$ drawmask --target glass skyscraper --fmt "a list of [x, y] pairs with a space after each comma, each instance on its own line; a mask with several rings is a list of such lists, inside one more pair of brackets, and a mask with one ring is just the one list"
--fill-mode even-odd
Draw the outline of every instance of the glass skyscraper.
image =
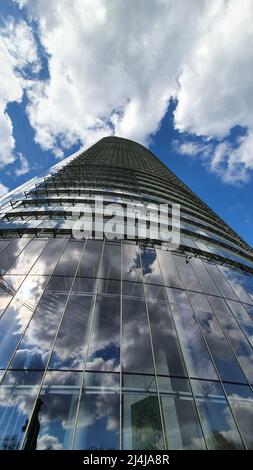
[[[253, 449], [253, 250], [202, 201], [147, 149], [132, 141], [115, 137], [106, 137], [85, 151], [79, 152], [50, 169], [49, 173], [30, 181], [1, 199], [0, 242], [0, 449]], [[136, 219], [130, 217], [128, 238], [124, 232], [126, 212], [122, 221], [122, 237], [104, 237], [100, 220], [90, 219], [92, 230], [85, 239], [82, 227], [90, 215], [86, 212], [85, 203], [99, 212], [99, 202], [103, 198], [103, 204], [120, 203], [123, 208], [132, 208], [132, 214], [150, 204], [168, 204], [169, 223], [172, 204], [180, 204], [181, 238], [178, 248], [165, 250], [161, 240], [151, 230], [148, 237], [135, 236]], [[97, 223], [96, 238], [92, 231]], [[152, 210], [148, 218], [152, 222]]]

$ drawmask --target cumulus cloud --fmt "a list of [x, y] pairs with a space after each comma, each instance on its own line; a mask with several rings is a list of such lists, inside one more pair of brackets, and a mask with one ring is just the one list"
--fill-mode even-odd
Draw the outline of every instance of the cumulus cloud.
[[38, 59], [36, 46], [31, 28], [27, 25], [25, 21], [15, 22], [9, 19], [0, 29], [0, 62], [1, 76], [0, 99], [0, 168], [14, 161], [15, 157], [14, 151], [15, 147], [15, 141], [13, 135], [13, 128], [11, 120], [7, 112], [7, 105], [11, 102], [21, 102], [24, 90], [27, 85], [28, 79], [26, 73], [27, 67], [31, 66], [33, 71], [37, 72], [40, 66]]
[[29, 163], [27, 159], [24, 155], [20, 154], [19, 153], [19, 157], [20, 167], [15, 170], [15, 174], [18, 176], [20, 176], [26, 174], [30, 171], [30, 167]]
[[[253, 131], [252, 103], [253, 99], [251, 74], [253, 50], [252, 24], [253, 20], [253, 5], [251, 0], [187, 0], [151, 0], [130, 1], [118, 0], [53, 0], [15, 0], [21, 8], [25, 8], [30, 18], [37, 22], [40, 40], [48, 56], [49, 77], [45, 80], [30, 81], [28, 93], [29, 99], [27, 111], [31, 124], [35, 130], [36, 141], [46, 150], [53, 150], [56, 156], [62, 158], [63, 150], [75, 144], [89, 145], [103, 136], [114, 133], [148, 144], [151, 136], [157, 131], [171, 99], [177, 100], [173, 123], [180, 132], [215, 140], [197, 150], [197, 156], [204, 157], [210, 171], [214, 172], [226, 182], [248, 181], [253, 165], [252, 147]], [[242, 140], [234, 146], [228, 139], [230, 131], [236, 125], [246, 128], [247, 132]], [[183, 154], [194, 154], [193, 145], [183, 148]]]
[[9, 190], [8, 187], [7, 187], [0, 182], [0, 197], [1, 197], [8, 193]]

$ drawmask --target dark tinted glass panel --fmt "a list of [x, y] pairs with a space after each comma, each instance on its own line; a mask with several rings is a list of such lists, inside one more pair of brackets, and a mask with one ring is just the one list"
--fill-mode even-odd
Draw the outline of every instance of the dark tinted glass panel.
[[[122, 309], [122, 366], [124, 371], [142, 373], [153, 373], [153, 363], [151, 349], [150, 336], [145, 301], [123, 298]], [[146, 354], [142, 354], [144, 350]]]
[[185, 289], [192, 290], [194, 290], [200, 292], [202, 291], [202, 289], [191, 266], [190, 262], [186, 263], [186, 259], [185, 257], [173, 255], [174, 261], [176, 265], [182, 279]]
[[40, 302], [28, 327], [11, 364], [11, 367], [15, 369], [43, 369], [46, 365], [60, 320], [63, 313], [67, 298], [67, 295], [51, 294], [44, 294]]
[[84, 388], [81, 398], [74, 444], [74, 449], [119, 449], [119, 429], [120, 411], [119, 388], [119, 374], [96, 373], [86, 372], [84, 380]]
[[121, 275], [121, 248], [119, 244], [115, 244], [107, 242], [106, 241], [104, 248], [102, 261], [100, 275], [101, 278], [114, 279], [120, 279]]
[[151, 450], [160, 450], [164, 449], [164, 444], [160, 411], [154, 375], [137, 375], [123, 374], [122, 405], [122, 443], [123, 449]]
[[162, 377], [158, 377], [158, 385], [160, 393], [166, 437], [166, 448], [170, 450], [177, 449], [184, 449], [188, 450], [205, 449], [205, 445], [198, 417], [189, 385], [188, 380]]
[[30, 419], [31, 415], [38, 391], [40, 382], [42, 378], [42, 373], [38, 372], [20, 372], [8, 371], [0, 387], [0, 448], [3, 450], [8, 450], [19, 449], [24, 438], [24, 432], [28, 431], [27, 442], [32, 442], [34, 434], [34, 429], [28, 427], [28, 420]]
[[117, 371], [119, 366], [120, 356], [120, 301], [119, 297], [105, 297], [99, 295], [97, 298], [95, 308], [88, 357], [86, 369], [93, 370], [108, 370]]
[[124, 280], [138, 282], [143, 280], [143, 276], [140, 259], [140, 250], [137, 246], [129, 244], [122, 244], [122, 276]]
[[120, 281], [118, 281], [110, 279], [100, 279], [98, 285], [98, 292], [100, 293], [119, 294], [120, 294], [121, 289], [121, 285]]
[[96, 277], [98, 271], [102, 250], [103, 242], [96, 240], [87, 240], [82, 258], [79, 267], [77, 275], [83, 277]]
[[36, 449], [41, 450], [54, 450], [71, 449], [76, 412], [80, 389], [81, 373], [77, 372], [47, 372], [39, 398], [40, 402], [40, 409], [38, 414], [39, 428], [38, 436], [36, 440]]
[[67, 242], [66, 239], [62, 239], [53, 239], [49, 240], [48, 244], [39, 258], [34, 265], [30, 273], [31, 274], [43, 274], [50, 275], [53, 271], [58, 260]]
[[143, 247], [142, 246], [141, 253], [141, 259], [143, 271], [143, 274], [144, 282], [161, 285], [163, 284], [161, 276], [159, 264], [156, 252], [157, 251]]
[[96, 279], [94, 278], [86, 278], [76, 277], [72, 288], [72, 292], [78, 292], [80, 293], [91, 292], [91, 293], [95, 291], [96, 285]]
[[29, 242], [30, 240], [27, 238], [23, 238], [21, 239], [16, 239], [12, 241], [11, 242], [1, 253], [0, 256], [0, 270], [1, 274], [3, 274], [13, 262], [19, 254], [25, 247]]
[[82, 369], [87, 349], [87, 344], [89, 328], [89, 324], [92, 302], [92, 297], [79, 295], [71, 295], [68, 302], [58, 334], [49, 365], [51, 369], [57, 368], [62, 369]]
[[207, 349], [203, 339], [195, 317], [191, 308], [184, 306], [180, 306], [176, 304], [171, 304], [171, 306], [175, 321], [184, 356], [189, 373], [193, 377], [208, 378], [217, 379], [217, 376]]
[[30, 242], [18, 257], [8, 270], [8, 274], [27, 274], [40, 254], [47, 244], [47, 240], [41, 240], [35, 239], [30, 241]]
[[163, 278], [165, 286], [180, 287], [178, 288], [183, 287], [180, 277], [176, 268], [172, 254], [166, 251], [160, 250], [157, 249], [157, 254], [159, 261], [160, 266], [162, 273]]
[[152, 338], [153, 345], [156, 364], [156, 369], [158, 374], [174, 375], [179, 376], [185, 376], [186, 374], [184, 365], [176, 334], [168, 304], [163, 303], [149, 302], [148, 307]]
[[61, 256], [57, 265], [54, 272], [54, 275], [70, 276], [74, 276], [79, 262], [81, 257], [83, 248], [84, 246], [84, 242], [74, 242], [70, 241], [67, 245], [62, 255]]
[[158, 300], [165, 301], [167, 300], [165, 290], [166, 289], [162, 286], [155, 285], [149, 284], [145, 284], [145, 289], [146, 297], [149, 299], [153, 299]]
[[229, 402], [242, 435], [248, 449], [253, 449], [253, 394], [250, 387], [244, 385], [234, 384], [224, 384], [225, 390], [228, 397]]
[[144, 296], [144, 288], [142, 283], [132, 282], [123, 281], [122, 287], [122, 291], [123, 295], [133, 297], [143, 298]]
[[49, 292], [53, 292], [68, 293], [70, 289], [73, 282], [73, 278], [69, 277], [59, 276], [52, 276], [49, 281], [47, 287], [46, 291]]
[[197, 406], [199, 411], [204, 432], [208, 448], [213, 449], [227, 450], [232, 449], [244, 449], [243, 445], [232, 415], [224, 395], [221, 387], [219, 383], [204, 381], [205, 382], [193, 380], [192, 384], [195, 395]]

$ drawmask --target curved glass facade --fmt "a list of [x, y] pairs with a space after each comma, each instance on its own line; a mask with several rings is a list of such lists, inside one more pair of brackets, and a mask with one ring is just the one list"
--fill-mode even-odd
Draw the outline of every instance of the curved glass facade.
[[[149, 151], [137, 143], [114, 137], [106, 137], [86, 151], [80, 152], [63, 162], [46, 175], [29, 183], [1, 199], [0, 237], [0, 330], [0, 449], [253, 449], [253, 253], [250, 247]], [[137, 236], [105, 239], [103, 235], [84, 239], [75, 239], [76, 230], [87, 217], [83, 205], [95, 206], [101, 194], [105, 205], [115, 201], [138, 210], [138, 204], [161, 203], [178, 203], [181, 208], [181, 240], [178, 249], [165, 251], [159, 238], [142, 239]]]

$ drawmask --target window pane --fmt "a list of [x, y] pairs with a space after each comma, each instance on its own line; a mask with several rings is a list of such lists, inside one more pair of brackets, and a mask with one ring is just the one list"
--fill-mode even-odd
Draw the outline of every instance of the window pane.
[[120, 281], [109, 279], [100, 279], [98, 285], [98, 292], [101, 293], [117, 294], [120, 295], [121, 288], [121, 284]]
[[11, 364], [11, 368], [18, 369], [43, 369], [46, 365], [57, 329], [67, 300], [67, 295], [51, 294], [44, 294], [40, 302], [28, 327]]
[[141, 250], [141, 257], [143, 272], [144, 282], [155, 284], [163, 285], [157, 255], [155, 250], [144, 247], [142, 247]]
[[119, 366], [120, 358], [120, 301], [119, 297], [106, 297], [98, 295], [96, 302], [89, 349], [87, 364], [87, 369], [92, 370], [108, 370], [117, 371]]
[[244, 440], [248, 449], [253, 449], [253, 394], [250, 387], [244, 385], [234, 384], [224, 384], [225, 390], [231, 407], [241, 432]]
[[132, 282], [123, 281], [122, 289], [123, 291], [123, 295], [133, 297], [143, 298], [144, 296], [144, 288], [142, 283]]
[[[27, 430], [28, 421], [30, 417], [37, 395], [42, 377], [42, 373], [38, 372], [32, 372], [8, 371], [0, 387], [0, 448], [3, 450], [10, 450], [19, 449], [24, 437], [24, 431]], [[32, 441], [35, 433], [31, 426], [28, 438], [30, 443]], [[34, 422], [34, 428], [36, 425], [36, 416]]]
[[204, 263], [205, 266], [212, 277], [215, 283], [222, 295], [226, 298], [234, 300], [237, 300], [236, 296], [234, 292], [229, 285], [217, 266], [210, 263]]
[[87, 240], [84, 251], [79, 267], [77, 275], [81, 277], [96, 277], [98, 271], [101, 255], [102, 250], [103, 242], [98, 240]]
[[22, 238], [20, 239], [15, 239], [11, 241], [11, 242], [5, 250], [1, 252], [0, 257], [0, 273], [3, 274], [13, 262], [19, 254], [25, 247], [29, 242], [31, 240], [28, 238]]
[[70, 276], [74, 276], [79, 262], [80, 260], [84, 244], [84, 242], [74, 241], [70, 241], [67, 245], [64, 251], [59, 260], [54, 272], [54, 275]]
[[246, 339], [244, 335], [241, 331], [237, 323], [233, 317], [224, 300], [217, 297], [208, 296], [209, 301], [212, 307], [215, 312], [220, 323], [234, 351], [238, 361], [244, 373], [250, 382], [253, 383], [253, 352], [251, 347]]
[[39, 424], [39, 430], [36, 442], [36, 449], [43, 450], [54, 450], [71, 449], [74, 425], [80, 389], [81, 373], [77, 372], [47, 372], [40, 396], [41, 404], [38, 416]]
[[115, 279], [120, 279], [121, 275], [121, 248], [119, 244], [107, 243], [106, 241], [104, 248], [102, 263], [101, 265], [100, 278]]
[[253, 303], [253, 277], [249, 275], [240, 273], [236, 271], [229, 268], [223, 266], [219, 266], [219, 268], [232, 288], [235, 292], [240, 300], [243, 302], [251, 304]]
[[145, 284], [145, 288], [146, 296], [148, 299], [152, 299], [156, 300], [165, 301], [167, 300], [165, 292], [165, 288], [162, 286], [155, 285], [149, 284]]
[[59, 368], [60, 369], [82, 369], [87, 349], [87, 343], [89, 328], [89, 324], [92, 305], [92, 297], [79, 295], [71, 295], [68, 302], [58, 334], [52, 355], [50, 360], [49, 367], [51, 369]]
[[227, 341], [215, 317], [210, 308], [206, 310], [195, 308], [194, 309], [195, 314], [199, 321], [202, 331], [211, 353], [216, 367], [220, 375], [221, 379], [226, 381], [245, 382], [245, 378]]
[[12, 295], [5, 290], [1, 288], [0, 289], [0, 317], [1, 317], [5, 309], [9, 303], [12, 298]]
[[163, 303], [149, 302], [148, 307], [150, 321], [153, 346], [156, 364], [156, 369], [158, 374], [174, 375], [179, 376], [185, 376], [186, 373], [174, 326], [172, 320], [168, 304]]
[[191, 266], [191, 262], [186, 263], [186, 261], [185, 257], [174, 255], [173, 256], [174, 260], [179, 272], [183, 282], [185, 289], [190, 290], [194, 290], [202, 293], [202, 289]]
[[192, 385], [201, 419], [204, 432], [208, 448], [211, 449], [227, 450], [232, 449], [242, 449], [244, 448], [238, 431], [221, 387], [219, 383], [204, 381], [205, 382], [193, 380]]
[[173, 313], [180, 340], [189, 374], [194, 377], [217, 379], [217, 376], [210, 357], [200, 331], [192, 310], [190, 307], [175, 305], [177, 304], [171, 304], [171, 308]]
[[46, 291], [48, 292], [52, 292], [57, 293], [57, 292], [62, 293], [68, 293], [71, 287], [73, 280], [74, 279], [70, 277], [58, 276], [52, 276], [49, 281]]
[[164, 449], [164, 444], [160, 412], [154, 375], [137, 375], [123, 374], [122, 407], [122, 437], [123, 449], [150, 450], [160, 450]]
[[89, 292], [93, 293], [95, 291], [96, 285], [96, 279], [94, 278], [86, 278], [76, 277], [72, 288], [72, 292], [77, 292], [82, 293]]
[[[124, 371], [142, 373], [154, 373], [150, 339], [145, 301], [123, 298], [122, 309], [123, 322], [122, 327], [122, 366]], [[142, 354], [144, 350], [146, 354]]]
[[124, 280], [138, 282], [143, 280], [143, 274], [141, 266], [140, 257], [140, 251], [139, 247], [134, 245], [128, 244], [122, 244], [122, 276]]
[[168, 450], [179, 449], [191, 450], [201, 449], [205, 449], [205, 445], [198, 417], [189, 385], [188, 380], [172, 378], [158, 377], [158, 385], [160, 393], [167, 443], [166, 447]]
[[119, 423], [120, 411], [119, 388], [119, 374], [114, 374], [85, 372], [84, 388], [81, 398], [78, 418], [74, 445], [74, 449], [112, 449], [119, 449]]
[[253, 346], [253, 323], [243, 305], [238, 302], [228, 300], [227, 303], [233, 313], [235, 318], [238, 322], [241, 328], [247, 337], [252, 346]]
[[30, 274], [44, 274], [49, 275], [52, 273], [65, 245], [67, 243], [66, 239], [62, 239], [53, 239], [49, 240], [48, 244], [39, 258], [36, 262], [31, 271]]
[[27, 247], [21, 253], [16, 260], [8, 270], [7, 273], [10, 274], [27, 274], [32, 266], [43, 250], [47, 244], [47, 240], [33, 239], [35, 240], [31, 240]]
[[218, 290], [213, 281], [210, 275], [207, 271], [201, 259], [197, 258], [192, 258], [190, 262], [193, 269], [194, 270], [197, 277], [202, 288], [205, 293], [213, 295], [220, 295]]
[[165, 286], [169, 286], [182, 288], [183, 286], [180, 277], [176, 268], [172, 254], [166, 251], [156, 249], [158, 250], [156, 250], [161, 269], [164, 282]]

